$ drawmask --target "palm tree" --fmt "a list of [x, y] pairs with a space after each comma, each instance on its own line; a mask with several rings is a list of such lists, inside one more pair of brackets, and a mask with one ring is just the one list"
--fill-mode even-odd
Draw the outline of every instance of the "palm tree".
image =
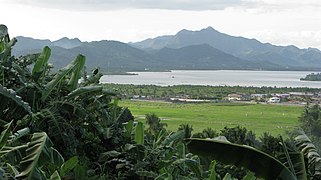
[[146, 121], [146, 125], [147, 123], [149, 127], [148, 130], [151, 134], [156, 135], [160, 130], [164, 129], [164, 126], [168, 126], [166, 125], [168, 124], [164, 123], [159, 122], [162, 120], [154, 113], [149, 114], [151, 113], [145, 115]]

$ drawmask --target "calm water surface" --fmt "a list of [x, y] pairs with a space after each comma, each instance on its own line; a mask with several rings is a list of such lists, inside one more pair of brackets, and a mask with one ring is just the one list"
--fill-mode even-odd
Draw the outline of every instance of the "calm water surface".
[[300, 81], [300, 78], [304, 77], [313, 72], [301, 71], [253, 71], [231, 70], [196, 71], [192, 70], [176, 70], [169, 72], [132, 72], [139, 75], [104, 75], [101, 79], [102, 84], [103, 83], [134, 84], [139, 85], [157, 85], [161, 86], [176, 85], [208, 85], [217, 86], [221, 85], [234, 86], [238, 85], [241, 86], [254, 86], [259, 87], [263, 86], [290, 87], [300, 87], [321, 88], [321, 81], [316, 82], [308, 81]]

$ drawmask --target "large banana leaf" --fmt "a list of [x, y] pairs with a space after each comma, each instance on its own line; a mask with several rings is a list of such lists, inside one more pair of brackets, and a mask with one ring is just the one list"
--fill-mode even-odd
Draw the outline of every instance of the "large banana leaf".
[[173, 162], [173, 165], [178, 165], [180, 164], [187, 165], [188, 168], [194, 173], [195, 173], [199, 180], [200, 179], [202, 178], [202, 171], [201, 166], [199, 162], [193, 159], [185, 158], [183, 159], [179, 159]]
[[19, 171], [16, 169], [17, 168], [8, 163], [6, 163], [0, 168], [3, 168], [4, 172], [3, 176], [2, 177], [0, 172], [0, 180], [1, 178], [4, 179], [14, 179], [15, 176], [19, 174]]
[[36, 81], [44, 75], [44, 71], [45, 72], [48, 65], [48, 61], [50, 57], [51, 53], [51, 49], [47, 46], [46, 45], [43, 49], [43, 50], [39, 57], [38, 57], [36, 62], [32, 70], [32, 75], [35, 81]]
[[306, 170], [304, 158], [302, 153], [300, 152], [289, 152], [287, 146], [282, 137], [280, 137], [282, 143], [283, 151], [283, 152], [285, 152], [277, 157], [286, 167], [288, 167], [291, 172], [295, 174], [298, 179], [303, 180], [307, 180], [307, 172]]
[[[77, 58], [65, 67], [59, 70], [53, 78], [45, 87], [45, 88], [42, 93], [42, 98], [40, 99], [44, 102], [47, 98], [58, 84], [68, 75], [74, 71], [79, 69], [82, 64], [84, 63], [84, 59], [85, 57], [81, 55], [78, 55]], [[69, 83], [72, 86], [75, 80], [75, 79], [71, 82], [70, 80]]]
[[74, 70], [72, 72], [71, 77], [68, 83], [69, 89], [71, 91], [75, 90], [78, 86], [78, 82], [81, 77], [81, 74], [85, 64], [86, 59], [85, 56], [81, 55], [78, 55], [77, 60], [78, 64]]
[[163, 141], [162, 145], [165, 146], [169, 146], [173, 143], [179, 140], [180, 139], [182, 140], [183, 139], [185, 134], [183, 130], [179, 130], [181, 131], [177, 131], [176, 133], [171, 134]]
[[10, 131], [13, 124], [12, 121], [6, 125], [7, 128], [1, 133], [0, 140], [0, 158], [4, 158], [8, 160], [9, 162], [14, 159], [17, 160], [22, 158], [21, 155], [21, 151], [23, 152], [27, 147], [27, 145], [14, 146], [14, 142], [18, 139], [25, 135], [29, 134], [30, 130], [28, 127], [24, 128], [12, 134], [12, 131]]
[[213, 159], [210, 165], [209, 172], [209, 180], [216, 180], [216, 175], [217, 177], [215, 168], [216, 166], [216, 161], [214, 160]]
[[308, 168], [314, 179], [320, 179], [321, 177], [321, 157], [318, 153], [316, 148], [309, 138], [308, 137], [303, 131], [300, 131], [298, 136], [296, 137], [295, 138], [295, 143], [296, 145], [301, 151], [308, 161]]
[[3, 60], [8, 60], [11, 56], [11, 50], [13, 46], [14, 46], [17, 41], [17, 40], [18, 39], [14, 38], [10, 40], [9, 35], [8, 34], [4, 35], [4, 36], [0, 38], [0, 59]]
[[85, 76], [84, 77], [82, 84], [83, 86], [95, 84], [98, 84], [100, 79], [103, 75], [100, 71], [99, 73], [99, 69], [97, 68], [95, 69], [94, 69], [92, 73], [89, 77]]
[[58, 172], [59, 171], [55, 171], [50, 177], [50, 180], [61, 180], [61, 178]]
[[0, 40], [6, 35], [8, 34], [8, 30], [6, 26], [2, 24], [0, 24]]
[[75, 156], [71, 158], [67, 161], [63, 163], [61, 167], [59, 173], [60, 171], [60, 174], [62, 177], [76, 167], [79, 162], [78, 158], [79, 157]]
[[[22, 117], [27, 114], [32, 114], [31, 108], [28, 103], [24, 102], [21, 98], [20, 96], [17, 96], [15, 91], [11, 89], [7, 89], [7, 88], [0, 85], [0, 118], [3, 119], [18, 119]], [[10, 111], [7, 111], [7, 109], [10, 109]]]
[[6, 124], [5, 128], [7, 128], [1, 132], [0, 137], [0, 149], [6, 144], [9, 137], [11, 133], [10, 129], [12, 125], [12, 122], [14, 121], [9, 122], [11, 123]]
[[[22, 145], [18, 146], [5, 146], [0, 149], [0, 158], [5, 157], [9, 157], [9, 156], [13, 157], [13, 156], [18, 156], [18, 153], [20, 157], [21, 153], [19, 151], [25, 150], [28, 146], [29, 145], [24, 144]], [[15, 157], [16, 158], [18, 157]]]
[[86, 87], [81, 87], [74, 90], [70, 93], [68, 94], [66, 98], [69, 99], [71, 99], [81, 95], [89, 93], [93, 93], [102, 92], [103, 88], [103, 86], [84, 86]]
[[[20, 163], [20, 169], [23, 171], [17, 176], [15, 177], [30, 180], [37, 179], [41, 180], [46, 178], [44, 174], [41, 170], [40, 167], [45, 164], [49, 162], [52, 162], [56, 161], [60, 162], [64, 161], [57, 158], [62, 158], [61, 156], [53, 154], [58, 152], [53, 150], [51, 147], [53, 145], [49, 138], [45, 132], [40, 132], [38, 133], [34, 133], [29, 144], [28, 143], [28, 147], [26, 150], [26, 154], [27, 154], [22, 160]], [[55, 158], [57, 159], [52, 159]]]
[[125, 138], [130, 139], [131, 139], [132, 131], [133, 133], [134, 122], [135, 121], [131, 120], [126, 123], [124, 123], [125, 130], [124, 135]]
[[292, 162], [294, 171], [291, 172], [294, 172], [297, 178], [298, 179], [302, 180], [306, 180], [307, 178], [307, 173], [305, 165], [304, 157], [302, 153], [300, 152], [289, 152], [289, 157], [287, 158], [285, 154], [281, 155], [280, 155], [276, 158], [281, 162], [287, 167], [290, 169], [290, 167], [289, 163]]
[[192, 153], [211, 158], [222, 162], [226, 164], [231, 164], [244, 167], [255, 173], [256, 176], [264, 178], [268, 180], [282, 179], [285, 180], [295, 180], [296, 178], [292, 172], [279, 161], [273, 157], [263, 152], [251, 147], [247, 146], [240, 145], [214, 140], [200, 139], [194, 138], [185, 139], [188, 141], [188, 147]]
[[2, 24], [0, 24], [0, 52], [1, 54], [4, 50], [6, 45], [5, 42], [6, 44], [5, 40], [6, 41], [5, 39], [8, 34], [8, 30], [6, 26]]
[[135, 137], [135, 142], [138, 144], [144, 144], [144, 126], [142, 122], [138, 122], [136, 126]]

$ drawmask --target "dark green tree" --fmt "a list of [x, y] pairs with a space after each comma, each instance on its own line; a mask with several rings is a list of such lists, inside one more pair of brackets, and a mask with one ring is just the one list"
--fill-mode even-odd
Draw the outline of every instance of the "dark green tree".
[[280, 138], [273, 137], [273, 136], [266, 132], [260, 137], [261, 144], [259, 149], [262, 150], [262, 151], [274, 156], [275, 157], [281, 153], [283, 152], [283, 151]]
[[183, 130], [185, 135], [183, 136], [186, 138], [191, 138], [192, 136], [192, 132], [193, 130], [192, 125], [186, 124], [183, 124], [179, 125], [178, 131], [182, 130], [182, 132]]
[[302, 127], [305, 132], [314, 136], [321, 137], [321, 110], [320, 105], [316, 104], [317, 105], [310, 106], [306, 106], [305, 109], [300, 118], [300, 122], [302, 123]]
[[220, 135], [223, 136], [224, 136], [228, 139], [227, 140], [233, 143], [247, 145], [254, 146], [255, 143], [256, 145], [255, 138], [255, 137], [253, 138], [254, 133], [250, 131], [243, 127], [238, 126], [236, 127], [231, 128], [227, 127], [224, 127], [223, 131], [222, 129]]
[[145, 115], [146, 120], [146, 124], [149, 126], [148, 131], [153, 135], [155, 135], [163, 129], [164, 129], [165, 125], [166, 126], [168, 125], [165, 123], [161, 123], [161, 119], [154, 113], [150, 113]]

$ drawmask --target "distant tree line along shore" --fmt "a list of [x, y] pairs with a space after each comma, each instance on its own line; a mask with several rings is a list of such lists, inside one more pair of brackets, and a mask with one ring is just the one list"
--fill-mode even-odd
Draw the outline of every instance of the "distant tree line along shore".
[[313, 73], [306, 75], [306, 77], [302, 78], [299, 79], [302, 81], [321, 81], [321, 73]]
[[[153, 85], [136, 85], [114, 84], [105, 84], [106, 87], [116, 90], [117, 92], [121, 94], [122, 98], [129, 99], [161, 100], [173, 101], [196, 102], [203, 102], [216, 101], [220, 102], [225, 101], [244, 101], [267, 102], [279, 102], [300, 103], [304, 103], [307, 101], [316, 103], [320, 102], [321, 96], [320, 89], [316, 88], [299, 88], [285, 87], [281, 88], [275, 87], [252, 87], [230, 86], [210, 86], [188, 85], [184, 85], [168, 86], [164, 87]], [[271, 101], [271, 98], [279, 98], [279, 101]]]

